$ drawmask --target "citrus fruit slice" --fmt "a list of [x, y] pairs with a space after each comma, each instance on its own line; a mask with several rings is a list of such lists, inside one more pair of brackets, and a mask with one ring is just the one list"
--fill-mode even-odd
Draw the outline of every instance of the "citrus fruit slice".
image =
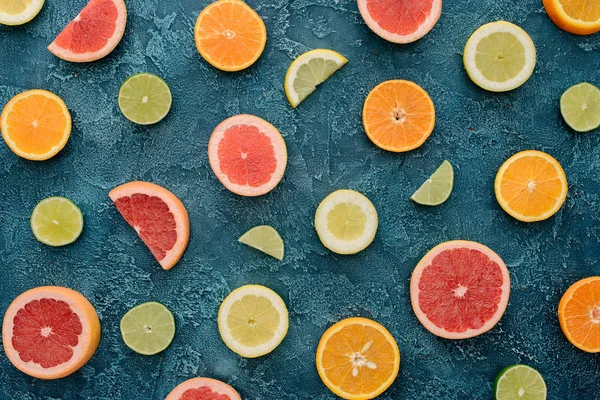
[[169, 394], [165, 400], [242, 400], [239, 394], [230, 386], [218, 380], [207, 378], [194, 378], [184, 382], [179, 385]]
[[242, 0], [219, 0], [207, 6], [199, 15], [194, 30], [197, 49], [203, 58], [211, 65], [221, 70], [230, 72], [242, 70], [249, 67], [256, 62], [264, 50], [267, 37], [265, 24], [259, 15]]
[[543, 378], [539, 372], [529, 366], [523, 365], [513, 365], [503, 369], [495, 379], [494, 390], [496, 400], [545, 400], [547, 395], [547, 389]]
[[43, 90], [29, 90], [15, 96], [7, 103], [0, 117], [0, 125], [4, 141], [15, 154], [25, 159], [39, 161], [51, 158], [64, 148], [70, 136], [72, 125], [71, 115], [62, 99], [50, 92]]
[[31, 228], [37, 240], [45, 244], [52, 246], [64, 246], [73, 243], [80, 235], [83, 229], [83, 216], [79, 208], [69, 199], [62, 197], [51, 197], [43, 200], [37, 204], [32, 213], [30, 220]]
[[417, 265], [411, 277], [410, 290], [412, 307], [417, 317], [426, 329], [438, 336], [449, 339], [461, 339], [470, 338], [487, 332], [500, 320], [507, 306], [510, 290], [510, 280], [508, 271], [502, 259], [489, 248], [479, 243], [467, 241], [449, 241], [441, 244], [429, 251]]
[[423, 144], [433, 131], [435, 124], [435, 107], [428, 93], [415, 83], [403, 80], [394, 80], [381, 83], [371, 91], [365, 102], [363, 110], [363, 124], [367, 135], [372, 142], [382, 149], [394, 152], [406, 152], [417, 148]]
[[242, 357], [253, 358], [265, 355], [273, 351], [282, 341], [287, 334], [288, 326], [288, 312], [285, 304], [279, 295], [270, 289], [259, 285], [245, 285], [231, 292], [221, 304], [218, 315], [218, 325], [220, 334], [227, 347]]
[[130, 226], [134, 228], [142, 240], [150, 250], [163, 269], [169, 270], [179, 261], [187, 246], [189, 238], [189, 219], [187, 211], [179, 199], [169, 191], [160, 186], [151, 183], [135, 181], [121, 185], [112, 190], [109, 195], [120, 213]]
[[330, 250], [339, 254], [355, 254], [367, 248], [375, 238], [378, 226], [378, 217], [376, 209], [368, 198], [360, 193], [352, 190], [339, 190], [332, 193], [321, 202], [317, 209], [315, 217], [315, 227], [322, 244]]
[[589, 35], [600, 32], [600, 3], [596, 0], [543, 0], [544, 6], [549, 16], [556, 25], [567, 32], [580, 35]]
[[175, 321], [171, 312], [162, 304], [155, 302], [147, 302], [134, 307], [127, 312], [120, 321], [120, 329], [123, 341], [129, 348], [138, 353], [144, 355], [154, 355], [161, 352], [167, 348], [173, 340], [175, 333]]
[[82, 367], [94, 355], [100, 340], [100, 323], [94, 308], [86, 298], [78, 292], [64, 287], [47, 286], [34, 288], [23, 293], [12, 302], [5, 314], [2, 329], [3, 346], [7, 356], [13, 365], [21, 371], [33, 377], [44, 379], [57, 379], [70, 375]]
[[239, 238], [239, 242], [247, 245], [263, 252], [277, 259], [282, 260], [284, 256], [284, 242], [279, 234], [273, 227], [264, 225], [262, 226], [258, 226], [251, 229], [244, 234]]
[[316, 87], [324, 82], [349, 61], [340, 54], [334, 51], [325, 49], [316, 49], [303, 54], [293, 61], [288, 70], [285, 78], [284, 87], [287, 98], [291, 105], [295, 108], [316, 89]]
[[548, 154], [539, 151], [529, 150], [515, 154], [504, 163], [499, 170], [495, 180], [495, 192], [498, 203], [511, 216], [523, 222], [533, 222], [547, 219], [554, 215], [562, 206], [565, 201], [568, 191], [568, 185], [565, 173], [558, 161]]
[[454, 177], [454, 171], [450, 162], [446, 160], [440, 166], [422, 185], [411, 197], [411, 200], [421, 205], [436, 206], [445, 202], [449, 197], [453, 189]]
[[358, 0], [358, 4], [359, 10], [364, 20], [371, 30], [384, 39], [391, 42], [403, 44], [413, 42], [421, 38], [431, 31], [439, 19], [441, 14], [442, 6], [442, 0], [423, 0], [409, 1], [387, 0]]
[[560, 103], [561, 113], [566, 123], [574, 130], [578, 132], [588, 132], [600, 127], [600, 89], [589, 83], [584, 82], [571, 87], [563, 93]]
[[572, 285], [565, 293], [561, 299], [558, 309], [558, 318], [563, 332], [566, 337], [573, 345], [582, 350], [591, 353], [596, 353], [600, 352], [600, 277], [596, 276], [581, 280]]
[[37, 16], [37, 15], [41, 10], [44, 4], [44, 0], [2, 0], [0, 3], [0, 24], [9, 25], [21, 25], [27, 23]]
[[324, 384], [337, 395], [345, 399], [373, 399], [385, 391], [395, 380], [399, 371], [400, 363], [400, 352], [395, 340], [386, 328], [374, 321], [364, 318], [350, 318], [341, 321], [329, 328], [323, 335], [317, 348], [316, 359], [317, 370]]
[[478, 86], [489, 91], [500, 92], [513, 90], [525, 83], [533, 73], [536, 63], [536, 51], [535, 46], [529, 35], [521, 28], [511, 23], [504, 21], [497, 21], [482, 26], [474, 32], [468, 41], [464, 50], [463, 62], [470, 79]]
[[125, 30], [127, 15], [126, 7], [123, 0], [91, 0], [69, 24], [62, 31], [49, 46], [48, 50], [56, 56], [64, 60], [74, 62], [89, 62], [98, 60], [106, 56], [114, 50], [122, 38]]
[[124, 81], [120, 88], [118, 98], [118, 104], [121, 111], [128, 120], [141, 125], [147, 125], [154, 124], [162, 120], [168, 113], [171, 107], [172, 101], [172, 96], [169, 87], [165, 81], [156, 75], [148, 73], [139, 73], [131, 76]]
[[283, 177], [287, 163], [287, 149], [284, 139], [276, 128], [266, 121], [258, 117], [250, 115], [236, 115], [224, 121], [216, 127], [210, 139], [208, 147], [209, 162], [213, 171], [221, 183], [232, 192], [244, 196], [258, 196], [263, 195], [274, 189]]

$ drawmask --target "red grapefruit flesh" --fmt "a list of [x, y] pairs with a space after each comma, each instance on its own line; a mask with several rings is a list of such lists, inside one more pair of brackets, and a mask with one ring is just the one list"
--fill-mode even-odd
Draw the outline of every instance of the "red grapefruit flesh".
[[91, 0], [81, 11], [63, 30], [48, 47], [49, 51], [63, 60], [74, 62], [88, 62], [95, 61], [104, 57], [114, 50], [122, 38], [125, 30], [127, 13], [125, 4], [123, 0]]
[[94, 354], [98, 346], [100, 338], [100, 323], [94, 308], [84, 296], [68, 288], [47, 286], [35, 288], [23, 293], [12, 302], [5, 314], [2, 329], [3, 346], [7, 356], [14, 366], [30, 376], [43, 379], [57, 379], [70, 375], [82, 367]]
[[150, 250], [163, 269], [169, 270], [179, 261], [187, 246], [189, 238], [189, 219], [187, 211], [182, 203], [174, 194], [160, 186], [151, 183], [135, 181], [124, 184], [112, 190], [109, 195], [120, 213], [130, 226], [134, 228], [142, 240]]
[[488, 331], [500, 320], [507, 306], [510, 290], [510, 279], [508, 271], [502, 259], [489, 248], [479, 243], [467, 241], [450, 241], [439, 245], [430, 251], [417, 265], [412, 275], [410, 287], [412, 307], [419, 320], [429, 331], [438, 336], [449, 339], [463, 339], [476, 336]]
[[210, 164], [216, 176], [226, 188], [234, 193], [244, 196], [259, 196], [267, 193], [277, 186], [284, 174], [287, 163], [287, 149], [283, 138], [277, 129], [266, 121], [258, 117], [250, 115], [237, 115], [222, 122], [213, 132], [209, 142], [208, 151]]
[[433, 29], [441, 14], [442, 4], [442, 0], [358, 0], [358, 4], [361, 15], [371, 30], [381, 37], [391, 42], [403, 44], [413, 42], [421, 38]]
[[230, 386], [220, 381], [208, 378], [195, 378], [184, 382], [179, 385], [169, 394], [165, 400], [241, 400], [240, 395]]

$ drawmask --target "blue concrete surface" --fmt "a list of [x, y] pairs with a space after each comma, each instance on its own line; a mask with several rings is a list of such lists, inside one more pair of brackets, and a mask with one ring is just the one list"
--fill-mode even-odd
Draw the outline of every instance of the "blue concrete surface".
[[[0, 351], [0, 399], [20, 400], [65, 399], [162, 399], [180, 382], [199, 375], [220, 379], [234, 385], [246, 400], [335, 399], [316, 375], [314, 356], [319, 337], [332, 323], [349, 316], [365, 316], [381, 322], [396, 337], [402, 353], [401, 374], [381, 399], [490, 399], [495, 375], [508, 364], [525, 363], [538, 369], [546, 378], [550, 399], [598, 399], [600, 366], [598, 357], [577, 350], [564, 339], [555, 314], [563, 292], [578, 279], [599, 274], [600, 222], [600, 133], [576, 134], [563, 123], [558, 110], [561, 92], [582, 80], [600, 85], [600, 35], [578, 37], [559, 30], [547, 17], [540, 0], [445, 0], [441, 20], [426, 38], [405, 47], [385, 42], [366, 28], [353, 0], [248, 0], [264, 19], [268, 30], [267, 48], [258, 62], [246, 71], [231, 74], [217, 71], [202, 60], [195, 49], [192, 31], [197, 15], [210, 0], [127, 0], [129, 15], [125, 37], [114, 53], [95, 64], [79, 65], [58, 60], [45, 49], [59, 31], [85, 4], [87, 0], [48, 1], [40, 15], [25, 27], [0, 27], [0, 105], [27, 88], [45, 88], [62, 96], [71, 111], [75, 128], [68, 144], [58, 156], [44, 163], [21, 160], [0, 142], [0, 316], [18, 294], [37, 285], [60, 284], [81, 291], [96, 307], [102, 322], [102, 340], [95, 357], [77, 373], [59, 381], [39, 381], [17, 371]], [[416, 263], [433, 246], [450, 238], [484, 242], [505, 259], [512, 277], [512, 294], [506, 314], [492, 331], [472, 340], [448, 341], [433, 336], [418, 323], [409, 303], [409, 278]], [[289, 151], [288, 171], [277, 189], [262, 198], [247, 199], [228, 192], [211, 173], [207, 157], [207, 142], [214, 127], [227, 116], [247, 112], [267, 119], [283, 132]], [[188, 206], [191, 222], [191, 243], [181, 262], [171, 271], [163, 272], [131, 228], [126, 225], [106, 195], [117, 184], [139, 179], [155, 182], [172, 190]], [[377, 83], [394, 78], [410, 79], [426, 88], [436, 104], [438, 121], [434, 133], [421, 149], [405, 154], [391, 154], [373, 146], [362, 129], [361, 110], [366, 95]], [[571, 189], [566, 204], [554, 218], [537, 224], [521, 224], [504, 213], [493, 198], [493, 182], [497, 169], [509, 156], [523, 149], [539, 149], [554, 155], [566, 169]], [[247, 361], [228, 350], [219, 337], [216, 320], [218, 305], [230, 291], [246, 283], [264, 284], [279, 292], [290, 308], [290, 331], [281, 345], [269, 356]], [[499, 19], [515, 22], [529, 32], [538, 49], [538, 66], [528, 83], [511, 93], [496, 94], [483, 91], [470, 82], [462, 66], [462, 50], [470, 34], [482, 24]], [[358, 255], [344, 258], [330, 253], [320, 244], [312, 224], [315, 208], [326, 195], [339, 188], [353, 188], [370, 197], [380, 214], [380, 229], [372, 246]], [[147, 358], [131, 352], [121, 341], [118, 321], [130, 307], [149, 300], [164, 302], [176, 316], [177, 334], [169, 350]], [[164, 77], [173, 90], [174, 105], [166, 120], [152, 127], [133, 126], [119, 112], [116, 99], [120, 83], [133, 72], [148, 71]], [[349, 58], [349, 63], [294, 111], [288, 104], [281, 86], [288, 65], [300, 52], [319, 47], [335, 49]], [[54, 249], [34, 241], [27, 218], [37, 202], [50, 195], [68, 196], [82, 208], [86, 223], [82, 237], [72, 246]], [[416, 207], [409, 196], [445, 158], [455, 164], [456, 187], [449, 201], [438, 208]], [[235, 242], [248, 228], [260, 224], [273, 224], [286, 240], [286, 258], [280, 263]]]

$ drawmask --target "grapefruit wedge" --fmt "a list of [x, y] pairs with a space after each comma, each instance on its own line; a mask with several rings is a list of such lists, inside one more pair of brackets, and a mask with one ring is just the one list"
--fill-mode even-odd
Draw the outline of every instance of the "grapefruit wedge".
[[167, 397], [165, 400], [241, 400], [240, 395], [230, 386], [218, 380], [207, 378], [195, 378], [186, 381], [177, 386]]
[[47, 286], [32, 289], [23, 293], [14, 300], [6, 312], [2, 328], [3, 347], [8, 358], [14, 366], [26, 374], [41, 379], [56, 379], [68, 376], [82, 367], [94, 354], [98, 346], [100, 338], [100, 323], [94, 308], [88, 300], [78, 292], [64, 287]]
[[134, 228], [142, 240], [150, 250], [163, 269], [169, 270], [179, 261], [187, 246], [189, 238], [189, 219], [187, 211], [181, 201], [173, 194], [163, 187], [147, 182], [134, 181], [118, 186], [110, 192], [109, 196], [127, 223]]
[[462, 339], [474, 337], [488, 331], [500, 320], [507, 306], [510, 290], [510, 278], [504, 262], [497, 254], [487, 247], [479, 243], [467, 241], [451, 241], [440, 244], [429, 252], [417, 265], [412, 275], [410, 287], [412, 307], [417, 317], [427, 330], [438, 336], [449, 339]]
[[91, 0], [81, 11], [63, 30], [48, 47], [49, 51], [63, 60], [74, 62], [89, 62], [98, 60], [104, 57], [114, 50], [122, 38], [125, 30], [127, 15], [126, 7], [123, 0]]
[[413, 42], [421, 38], [431, 31], [440, 17], [442, 8], [442, 0], [358, 0], [359, 11], [369, 28], [382, 38], [391, 42], [402, 44]]

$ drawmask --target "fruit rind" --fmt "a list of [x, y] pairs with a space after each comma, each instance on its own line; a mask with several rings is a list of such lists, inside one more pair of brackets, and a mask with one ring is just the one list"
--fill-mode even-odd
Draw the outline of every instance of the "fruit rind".
[[571, 334], [568, 328], [565, 313], [566, 308], [574, 293], [582, 286], [593, 282], [600, 281], [600, 276], [593, 276], [578, 281], [571, 285], [561, 298], [558, 308], [558, 317], [560, 326], [563, 333], [570, 343], [577, 348], [588, 353], [600, 353], [600, 346], [597, 348], [587, 348], [573, 339]]
[[[30, 225], [33, 233], [36, 239], [42, 243], [54, 247], [59, 247], [68, 245], [75, 242], [79, 237], [82, 233], [84, 224], [83, 215], [79, 207], [71, 200], [61, 196], [54, 196], [45, 199], [39, 202], [35, 207], [30, 218]], [[54, 242], [50, 241], [43, 237], [39, 235], [34, 224], [34, 220], [37, 213], [40, 207], [46, 203], [53, 201], [63, 201], [69, 203], [73, 210], [78, 213], [81, 226], [78, 232], [74, 234], [73, 239], [63, 242]]]
[[560, 29], [573, 34], [585, 36], [600, 32], [600, 19], [593, 22], [589, 22], [575, 19], [566, 14], [562, 5], [559, 0], [543, 0], [543, 4], [549, 17]]
[[24, 11], [17, 16], [12, 16], [5, 13], [0, 12], [0, 24], [10, 26], [15, 26], [22, 25], [29, 22], [35, 18], [39, 13], [43, 7], [45, 0], [32, 0], [25, 11]]

